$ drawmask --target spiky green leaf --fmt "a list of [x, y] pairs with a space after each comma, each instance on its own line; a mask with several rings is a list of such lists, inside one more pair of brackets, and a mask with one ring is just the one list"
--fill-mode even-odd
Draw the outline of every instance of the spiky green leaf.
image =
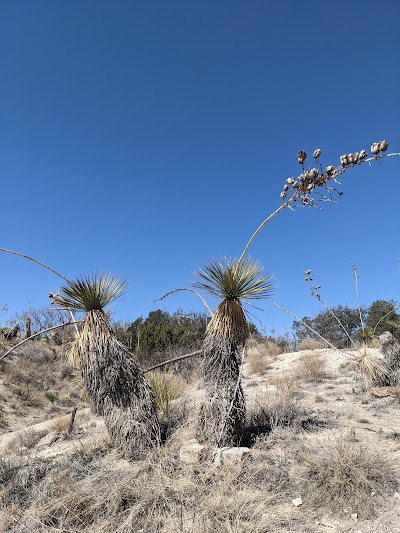
[[126, 289], [127, 281], [111, 275], [103, 273], [98, 274], [94, 273], [91, 275], [83, 275], [61, 287], [59, 293], [53, 297], [52, 303], [55, 305], [77, 311], [85, 311], [102, 310], [109, 304], [113, 302], [122, 296]]
[[273, 291], [275, 287], [272, 275], [268, 274], [262, 275], [263, 268], [260, 262], [252, 260], [249, 258], [240, 263], [235, 259], [225, 259], [223, 263], [215, 259], [198, 270], [195, 274], [200, 279], [192, 283], [194, 287], [210, 294], [211, 296], [229, 300], [239, 300], [244, 299], [251, 300], [264, 298], [269, 296]]

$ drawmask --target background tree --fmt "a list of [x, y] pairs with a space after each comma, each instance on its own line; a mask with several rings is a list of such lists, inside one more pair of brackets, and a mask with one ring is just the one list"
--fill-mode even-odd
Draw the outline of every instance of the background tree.
[[[338, 348], [344, 348], [349, 347], [351, 343], [346, 333], [333, 315], [332, 312], [336, 315], [345, 328], [351, 338], [355, 339], [357, 335], [362, 329], [359, 312], [359, 308], [352, 308], [348, 306], [339, 305], [331, 308], [331, 311], [327, 310], [321, 311], [315, 318], [305, 317], [301, 319], [320, 335], [325, 338], [331, 343]], [[293, 332], [299, 341], [310, 339], [314, 339], [319, 340], [317, 336], [312, 333], [306, 326], [299, 321], [294, 321], [292, 327]], [[361, 310], [363, 320], [365, 321], [366, 315], [366, 309], [362, 307]]]
[[400, 342], [400, 314], [397, 313], [398, 305], [394, 300], [377, 300], [372, 303], [368, 309], [368, 313], [366, 321], [366, 326], [370, 328], [374, 333], [375, 336], [378, 336], [387, 331], [388, 331]]
[[[339, 305], [331, 308], [331, 311], [325, 310], [321, 312], [313, 318], [305, 317], [301, 320], [338, 348], [345, 348], [350, 346], [351, 342], [343, 329], [333, 315], [332, 312], [336, 315], [347, 331], [353, 340], [366, 340], [377, 337], [388, 330], [396, 339], [400, 339], [400, 315], [396, 312], [397, 304], [392, 300], [376, 300], [369, 307], [353, 308], [347, 306]], [[319, 339], [307, 327], [299, 321], [294, 321], [292, 327], [293, 333], [299, 341], [310, 339]], [[363, 331], [360, 318], [360, 310], [362, 320], [365, 326]]]

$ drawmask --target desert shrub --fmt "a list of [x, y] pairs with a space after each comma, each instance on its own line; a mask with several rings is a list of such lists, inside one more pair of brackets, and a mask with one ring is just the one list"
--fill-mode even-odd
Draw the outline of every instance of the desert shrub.
[[49, 390], [44, 393], [45, 398], [49, 401], [50, 401], [53, 406], [54, 402], [54, 401], [58, 399], [58, 392], [54, 390]]
[[[143, 361], [150, 363], [155, 361], [155, 356], [162, 354], [170, 355], [172, 353], [190, 351], [201, 347], [205, 332], [207, 321], [207, 314], [201, 313], [189, 312], [185, 313], [180, 309], [171, 315], [166, 311], [159, 309], [155, 311], [151, 311], [146, 319], [140, 317], [137, 319], [125, 329], [125, 341]], [[120, 336], [122, 333], [120, 326], [117, 331]], [[129, 339], [126, 334], [130, 335]]]
[[300, 396], [298, 385], [298, 380], [293, 375], [288, 373], [282, 376], [274, 382], [276, 389], [275, 391], [266, 390], [263, 394], [256, 396], [254, 404], [249, 410], [246, 428], [246, 439], [250, 441], [246, 444], [253, 444], [256, 438], [263, 434], [267, 434], [275, 430], [279, 427], [300, 426], [305, 414], [304, 410], [298, 401]]
[[[303, 324], [305, 323], [339, 349], [347, 347], [351, 344], [348, 337], [354, 338], [361, 329], [359, 309], [341, 305], [337, 306], [320, 312], [317, 316], [312, 319], [309, 317], [305, 317], [300, 321], [294, 321], [292, 326], [294, 333], [300, 342], [304, 340], [320, 340]], [[365, 308], [361, 308], [362, 315], [365, 321], [366, 313]], [[345, 329], [345, 331], [338, 322], [338, 318]]]
[[19, 453], [21, 449], [24, 451], [25, 449], [29, 450], [35, 447], [44, 434], [43, 432], [33, 430], [28, 428], [18, 431], [14, 437], [6, 445], [6, 449], [8, 453], [16, 452]]
[[[65, 323], [68, 323], [71, 319], [69, 312], [63, 311], [55, 310], [45, 306], [41, 307], [33, 307], [31, 306], [20, 313], [16, 313], [7, 323], [12, 324], [17, 323], [24, 327], [27, 316], [31, 319], [31, 330], [32, 334], [37, 333], [45, 329]], [[51, 339], [58, 344], [60, 344], [66, 340], [73, 330], [73, 326], [69, 326], [65, 328], [45, 333], [37, 338], [44, 338]]]
[[261, 355], [271, 359], [275, 358], [282, 353], [283, 353], [282, 349], [274, 340], [256, 335], [254, 335], [247, 341], [246, 346], [246, 354], [249, 356]]
[[299, 360], [296, 369], [297, 375], [307, 381], [314, 382], [320, 382], [329, 377], [329, 374], [326, 370], [326, 362], [322, 356], [319, 353], [311, 352], [303, 355]]
[[326, 347], [324, 343], [319, 341], [315, 339], [305, 339], [299, 342], [299, 350], [306, 350], [311, 351], [319, 349]]
[[392, 300], [375, 300], [368, 309], [368, 314], [366, 322], [366, 326], [370, 330], [377, 336], [378, 336], [387, 331], [391, 332], [400, 343], [400, 314], [397, 313], [398, 307], [398, 303]]
[[365, 516], [374, 513], [376, 497], [396, 489], [398, 481], [398, 477], [392, 458], [381, 450], [377, 451], [370, 449], [365, 445], [341, 435], [331, 435], [311, 442], [305, 447], [302, 456], [305, 467], [304, 476], [304, 488], [307, 494], [307, 501], [319, 508], [327, 508], [333, 511], [340, 511], [346, 508]]
[[254, 354], [246, 357], [246, 364], [249, 374], [264, 375], [270, 367], [270, 364], [268, 360], [264, 355], [260, 354]]

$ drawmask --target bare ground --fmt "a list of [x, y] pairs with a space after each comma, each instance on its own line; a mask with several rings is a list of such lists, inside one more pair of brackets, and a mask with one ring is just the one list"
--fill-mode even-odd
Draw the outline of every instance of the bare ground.
[[[194, 420], [203, 392], [198, 384], [188, 384], [185, 396], [176, 402], [166, 443], [161, 449], [152, 451], [145, 460], [128, 464], [111, 445], [102, 420], [91, 414], [77, 388], [76, 380], [50, 347], [33, 342], [26, 354], [21, 352], [2, 368], [0, 383], [1, 408], [0, 449], [0, 531], [17, 533], [28, 532], [155, 532], [210, 533], [214, 531], [230, 533], [253, 532], [400, 532], [400, 401], [396, 394], [381, 398], [374, 396], [360, 374], [355, 361], [356, 353], [327, 350], [268, 355], [261, 346], [249, 352], [243, 378], [248, 407], [249, 423], [248, 442], [253, 446], [240, 468], [216, 468], [211, 461], [212, 449], [199, 465], [189, 468], [179, 462], [179, 448], [195, 435]], [[78, 409], [72, 434], [65, 434], [73, 407]], [[49, 389], [58, 392], [53, 403], [44, 396]], [[291, 501], [300, 497], [303, 503], [297, 507]], [[331, 465], [335, 465], [331, 479], [329, 472]]]

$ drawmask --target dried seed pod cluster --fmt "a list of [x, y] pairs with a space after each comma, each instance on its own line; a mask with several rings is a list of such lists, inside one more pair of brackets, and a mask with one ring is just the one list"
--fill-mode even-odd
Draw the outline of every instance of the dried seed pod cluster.
[[298, 160], [299, 164], [303, 165], [307, 156], [307, 153], [304, 151], [299, 151], [298, 154]]
[[307, 170], [303, 167], [308, 154], [304, 150], [300, 150], [297, 154], [298, 163], [302, 166], [302, 172], [297, 178], [289, 177], [286, 181], [280, 196], [283, 207], [289, 207], [293, 202], [300, 201], [304, 205], [316, 207], [318, 202], [328, 202], [333, 201], [332, 194], [334, 192], [341, 196], [343, 193], [339, 191], [329, 183], [340, 184], [339, 176], [355, 165], [375, 159], [380, 152], [384, 152], [388, 149], [389, 143], [385, 140], [372, 144], [371, 151], [374, 157], [367, 159], [368, 155], [367, 151], [363, 149], [358, 152], [347, 154], [340, 156], [340, 165], [336, 167], [332, 165], [327, 165], [324, 172], [319, 161], [322, 151], [319, 147], [313, 151], [314, 164], [319, 168], [312, 167]]
[[353, 165], [358, 163], [362, 160], [366, 158], [368, 154], [365, 150], [361, 150], [360, 152], [357, 152], [353, 154], [352, 153], [340, 156], [340, 162], [343, 168], [344, 167], [349, 165]]
[[309, 269], [303, 272], [303, 273], [305, 277], [304, 279], [307, 284], [308, 282], [308, 284], [310, 288], [310, 295], [315, 296], [319, 299], [321, 298], [321, 297], [319, 293], [319, 289], [322, 287], [319, 285], [317, 286], [312, 283], [315, 280], [311, 276], [312, 271], [313, 270]]
[[389, 143], [385, 140], [375, 143], [373, 143], [371, 147], [371, 153], [378, 156], [379, 152], [385, 152], [387, 149], [389, 145]]
[[321, 169], [320, 171], [314, 167], [304, 171], [304, 163], [308, 154], [303, 150], [299, 151], [297, 155], [299, 164], [303, 165], [303, 171], [297, 178], [289, 177], [284, 185], [283, 190], [280, 194], [281, 201], [284, 203], [290, 194], [290, 201], [300, 200], [303, 205], [312, 204], [314, 203], [313, 199], [308, 195], [314, 191], [316, 187], [326, 187], [326, 184], [329, 179], [335, 179], [337, 174], [334, 166], [327, 166], [325, 174], [322, 170], [322, 168], [317, 160], [321, 156], [322, 151], [319, 147], [313, 151], [313, 157]]

